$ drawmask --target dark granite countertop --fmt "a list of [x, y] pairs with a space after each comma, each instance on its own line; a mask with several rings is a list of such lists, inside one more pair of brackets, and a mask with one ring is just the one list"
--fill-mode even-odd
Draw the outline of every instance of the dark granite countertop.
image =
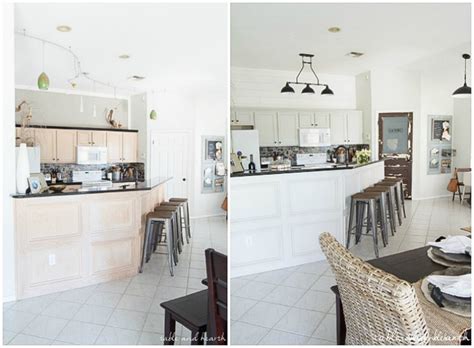
[[285, 170], [275, 170], [263, 169], [259, 171], [253, 172], [246, 171], [239, 173], [232, 173], [230, 177], [242, 177], [264, 175], [284, 174], [293, 173], [301, 173], [321, 171], [346, 170], [363, 167], [369, 165], [380, 162], [384, 161], [383, 159], [381, 160], [373, 161], [363, 164], [336, 165], [329, 163], [325, 166], [311, 167], [297, 166], [293, 166], [289, 169]]
[[[104, 193], [137, 191], [150, 190], [170, 180], [172, 177], [156, 177], [156, 178], [143, 181], [138, 181], [134, 187], [91, 187], [74, 189], [70, 189], [66, 192], [61, 192], [57, 193], [50, 191], [46, 191], [41, 193], [35, 194], [12, 194], [11, 197], [16, 198], [36, 198], [41, 197], [64, 196], [70, 195], [91, 194]], [[126, 183], [124, 181], [124, 186]]]

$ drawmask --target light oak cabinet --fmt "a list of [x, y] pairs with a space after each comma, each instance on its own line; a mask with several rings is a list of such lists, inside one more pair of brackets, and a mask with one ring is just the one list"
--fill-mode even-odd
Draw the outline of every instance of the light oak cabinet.
[[330, 118], [330, 129], [331, 143], [335, 145], [344, 144], [342, 145], [363, 144], [363, 138], [362, 111], [336, 111], [331, 113]]
[[96, 131], [78, 130], [77, 133], [77, 145], [84, 146], [100, 146], [104, 147], [107, 146], [106, 135], [107, 132], [103, 131]]
[[107, 137], [108, 163], [125, 162], [136, 162], [137, 160], [138, 138], [138, 134], [134, 132], [107, 132], [106, 139]]
[[35, 140], [40, 148], [40, 158], [42, 163], [76, 163], [76, 130], [50, 129], [35, 129]]
[[316, 112], [299, 112], [299, 128], [329, 128], [330, 124], [330, 112], [325, 112], [318, 111]]
[[231, 114], [231, 125], [242, 126], [252, 126], [255, 124], [254, 121], [254, 113], [251, 111], [238, 110], [240, 111], [232, 111]]
[[261, 146], [294, 146], [298, 145], [298, 114], [295, 112], [282, 112], [260, 111], [255, 113], [255, 129], [257, 129], [259, 133], [259, 141]]

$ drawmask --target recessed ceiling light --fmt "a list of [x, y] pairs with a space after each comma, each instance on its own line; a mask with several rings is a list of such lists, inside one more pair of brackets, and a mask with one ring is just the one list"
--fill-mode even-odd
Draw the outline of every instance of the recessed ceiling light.
[[357, 52], [353, 51], [348, 53], [345, 55], [353, 58], [358, 58], [362, 56], [363, 55], [365, 54], [361, 52]]
[[130, 57], [131, 56], [127, 54], [124, 54], [117, 56], [121, 59], [129, 59]]
[[127, 79], [131, 80], [140, 81], [146, 78], [144, 76], [134, 75], [132, 76], [131, 76]]
[[341, 28], [337, 27], [332, 27], [328, 28], [328, 31], [332, 33], [337, 33], [341, 31]]
[[56, 29], [61, 32], [69, 32], [73, 29], [72, 28], [66, 25], [61, 25], [56, 28]]

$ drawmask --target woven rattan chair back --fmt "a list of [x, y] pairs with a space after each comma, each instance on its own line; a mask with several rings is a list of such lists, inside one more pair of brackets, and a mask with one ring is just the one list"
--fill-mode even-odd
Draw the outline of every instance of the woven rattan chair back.
[[424, 345], [429, 344], [428, 329], [413, 286], [409, 283], [381, 270], [354, 256], [329, 233], [322, 233], [319, 238], [321, 247], [328, 260], [336, 279], [343, 307], [346, 326], [346, 345]]

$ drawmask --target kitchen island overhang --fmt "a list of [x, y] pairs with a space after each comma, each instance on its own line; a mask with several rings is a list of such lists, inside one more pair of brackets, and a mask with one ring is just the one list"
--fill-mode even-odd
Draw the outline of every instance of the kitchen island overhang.
[[326, 169], [280, 172], [276, 175], [253, 175], [233, 176], [230, 181], [231, 199], [230, 204], [231, 278], [300, 265], [325, 259], [318, 242], [319, 234], [330, 231], [339, 241], [344, 242], [347, 222], [347, 216], [351, 195], [372, 185], [384, 178], [384, 161], [375, 161], [362, 166], [356, 166], [343, 169]]
[[172, 178], [157, 178], [141, 183], [135, 188], [88, 191], [84, 193], [80, 191], [34, 195], [14, 195], [15, 233], [15, 254], [16, 298], [20, 299], [73, 289], [111, 280], [132, 276], [137, 273], [142, 250], [142, 245], [147, 213], [153, 210], [156, 205], [165, 200], [165, 183]]

